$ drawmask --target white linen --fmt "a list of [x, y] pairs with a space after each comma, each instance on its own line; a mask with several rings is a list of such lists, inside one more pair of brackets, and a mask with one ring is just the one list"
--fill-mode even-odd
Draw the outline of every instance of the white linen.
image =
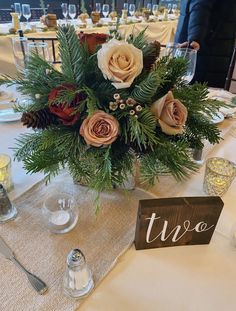
[[[175, 32], [177, 25], [177, 21], [175, 20], [173, 21], [164, 21], [148, 23], [140, 23], [128, 25], [120, 25], [119, 29], [122, 35], [127, 36], [134, 31], [134, 32], [138, 33], [148, 26], [146, 32], [147, 40], [150, 42], [156, 40], [160, 41], [160, 43], [165, 45], [168, 42], [173, 41]], [[0, 36], [0, 74], [16, 75], [16, 69], [14, 63], [13, 55], [12, 50], [12, 44], [11, 39], [13, 36], [10, 35], [6, 36]], [[25, 35], [29, 37], [33, 37], [44, 38], [49, 37], [51, 38], [56, 37], [56, 33], [52, 31], [46, 32], [40, 32], [27, 34]], [[97, 27], [77, 30], [79, 31], [83, 31], [87, 33], [108, 33], [108, 29], [107, 25], [102, 27]]]
[[[135, 251], [134, 246], [123, 256], [112, 271], [83, 303], [80, 309], [82, 311], [147, 311], [196, 311], [200, 310], [209, 311], [235, 311], [236, 307], [235, 293], [236, 283], [236, 249], [231, 246], [229, 238], [232, 226], [236, 221], [236, 180], [223, 198], [225, 205], [215, 233], [210, 244], [201, 246], [186, 246], [144, 250]], [[159, 196], [199, 196], [204, 195], [202, 188], [205, 166], [203, 166], [198, 173], [194, 175], [186, 182], [178, 183], [168, 177], [163, 177], [160, 182], [151, 190]], [[207, 145], [204, 153], [205, 157], [221, 156], [236, 162], [236, 138], [231, 135], [232, 128], [236, 127], [236, 120], [225, 120], [219, 127], [223, 130], [224, 141], [214, 147]], [[28, 130], [22, 127], [20, 123], [0, 123], [0, 151], [12, 155], [12, 150], [7, 148], [14, 146], [14, 138]], [[12, 169], [15, 188], [11, 195], [13, 197], [24, 191], [43, 176], [39, 174], [27, 176], [20, 163], [13, 162]]]

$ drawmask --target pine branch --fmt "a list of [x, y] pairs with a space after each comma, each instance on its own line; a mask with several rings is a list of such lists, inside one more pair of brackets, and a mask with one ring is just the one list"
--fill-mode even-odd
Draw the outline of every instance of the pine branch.
[[160, 88], [164, 80], [160, 75], [161, 72], [154, 70], [150, 72], [146, 78], [142, 80], [139, 84], [135, 86], [131, 94], [131, 97], [135, 99], [138, 102], [142, 103], [149, 104], [153, 102], [152, 99], [156, 93], [158, 88]]
[[126, 143], [128, 143], [130, 138], [130, 142], [138, 145], [138, 146], [141, 150], [146, 149], [149, 147], [152, 149], [154, 145], [158, 144], [159, 141], [155, 131], [156, 125], [156, 120], [152, 113], [151, 113], [149, 109], [145, 108], [140, 114], [138, 118], [133, 117], [129, 117], [127, 123], [127, 125], [123, 128], [122, 133], [126, 139]]
[[85, 73], [85, 69], [88, 57], [88, 53], [85, 48], [83, 44], [81, 44], [78, 38], [73, 26], [60, 26], [57, 36], [59, 41], [59, 50], [62, 63], [61, 69], [63, 74], [69, 79], [71, 83], [75, 83], [82, 84], [84, 80]]
[[152, 151], [154, 152], [141, 156], [140, 162], [141, 164], [140, 170], [141, 178], [142, 182], [146, 182], [153, 186], [159, 174], [166, 173], [170, 173], [176, 180], [180, 181], [187, 178], [191, 173], [197, 171], [198, 167], [189, 157], [188, 145], [184, 142], [180, 141], [176, 143], [172, 143], [167, 141], [161, 141], [163, 142]]
[[134, 45], [137, 48], [142, 50], [146, 45], [147, 40], [146, 39], [145, 33], [148, 27], [148, 26], [140, 32], [139, 33], [136, 37], [134, 34], [135, 27], [133, 27], [133, 30], [131, 35], [128, 39], [127, 42]]

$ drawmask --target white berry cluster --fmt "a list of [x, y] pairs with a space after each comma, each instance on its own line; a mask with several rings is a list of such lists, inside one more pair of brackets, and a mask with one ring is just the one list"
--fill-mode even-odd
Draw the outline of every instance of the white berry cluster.
[[120, 94], [117, 93], [113, 95], [113, 97], [115, 101], [111, 101], [109, 104], [109, 109], [112, 111], [116, 111], [117, 109], [124, 110], [128, 110], [130, 115], [135, 117], [138, 118], [138, 113], [142, 111], [143, 109], [143, 107], [137, 102], [132, 98], [129, 98], [125, 100], [121, 99]]

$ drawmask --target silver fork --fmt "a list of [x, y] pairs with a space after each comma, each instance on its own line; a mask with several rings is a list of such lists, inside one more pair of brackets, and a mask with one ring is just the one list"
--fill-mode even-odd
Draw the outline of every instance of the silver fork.
[[47, 290], [48, 289], [46, 284], [39, 278], [27, 270], [18, 260], [10, 248], [0, 236], [0, 253], [6, 258], [13, 262], [19, 269], [25, 273], [30, 283], [33, 287], [40, 295], [44, 294]]

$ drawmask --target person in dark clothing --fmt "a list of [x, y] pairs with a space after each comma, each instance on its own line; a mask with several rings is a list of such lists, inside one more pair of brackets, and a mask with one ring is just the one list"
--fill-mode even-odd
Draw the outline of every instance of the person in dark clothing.
[[236, 0], [182, 0], [181, 3], [180, 15], [175, 38], [175, 43], [180, 43], [181, 46], [185, 46], [189, 45], [193, 48], [198, 50], [197, 62], [195, 75], [193, 81], [203, 82], [207, 82], [209, 86], [223, 88], [224, 86], [232, 55], [235, 46], [236, 30]]

